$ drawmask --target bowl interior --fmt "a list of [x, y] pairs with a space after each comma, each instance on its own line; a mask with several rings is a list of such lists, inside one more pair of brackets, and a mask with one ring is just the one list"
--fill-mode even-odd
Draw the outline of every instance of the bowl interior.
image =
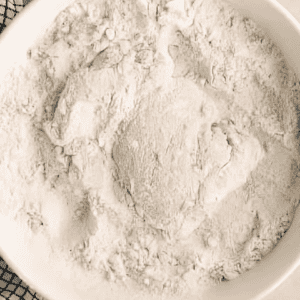
[[[104, 283], [100, 285], [95, 278], [94, 274], [89, 273], [83, 274], [73, 267], [65, 263], [63, 258], [54, 256], [51, 251], [51, 247], [45, 237], [39, 235], [28, 239], [20, 224], [1, 215], [0, 220], [0, 228], [6, 228], [0, 231], [0, 253], [7, 262], [19, 275], [22, 279], [47, 298], [59, 300], [68, 299], [99, 299], [100, 295], [102, 299], [136, 299], [139, 295], [132, 295], [122, 287], [118, 290], [112, 290], [109, 284]], [[300, 225], [300, 210], [298, 209], [293, 222], [289, 230], [273, 251], [253, 269], [235, 280], [224, 283], [206, 292], [202, 300], [227, 299], [243, 299], [247, 300], [261, 299], [280, 284], [300, 263], [300, 234], [298, 229]], [[75, 0], [36, 0], [31, 2], [2, 35], [0, 41], [0, 83], [6, 74], [8, 69], [14, 64], [25, 64], [27, 49], [42, 36], [57, 14]], [[249, 1], [227, 0], [243, 14], [259, 23], [282, 50], [289, 64], [300, 77], [300, 27], [298, 23], [283, 7], [273, 0], [253, 0]]]

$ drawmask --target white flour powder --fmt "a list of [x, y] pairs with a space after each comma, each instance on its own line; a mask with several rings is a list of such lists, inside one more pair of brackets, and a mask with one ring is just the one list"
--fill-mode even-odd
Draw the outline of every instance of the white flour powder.
[[22, 220], [28, 227], [28, 234], [44, 233], [50, 240], [54, 251], [61, 253], [69, 263], [79, 264], [85, 269], [98, 272], [99, 279], [160, 295], [183, 295], [236, 277], [250, 269], [274, 248], [291, 224], [298, 203], [299, 169], [298, 129], [299, 83], [293, 71], [289, 69], [280, 51], [251, 20], [244, 18], [228, 5], [219, 0], [174, 1], [120, 0], [109, 1], [83, 0], [75, 3], [60, 14], [41, 42], [28, 51], [28, 63], [26, 68], [13, 71], [1, 87], [0, 116], [1, 146], [0, 157], [0, 212]]

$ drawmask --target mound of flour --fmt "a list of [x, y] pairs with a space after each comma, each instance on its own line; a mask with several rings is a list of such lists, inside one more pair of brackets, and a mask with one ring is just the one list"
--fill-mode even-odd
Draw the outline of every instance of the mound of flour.
[[0, 167], [0, 213], [19, 219], [28, 227], [28, 234], [44, 233], [53, 246], [53, 250], [64, 256], [67, 262], [97, 273], [100, 280], [108, 280], [113, 284], [142, 290], [147, 294], [184, 295], [236, 277], [250, 269], [274, 248], [291, 224], [299, 199], [297, 192], [299, 184], [298, 123], [299, 83], [293, 71], [289, 69], [280, 51], [256, 25], [219, 0], [173, 1], [111, 1], [82, 0], [76, 2], [59, 15], [43, 39], [29, 50], [27, 66], [12, 71], [5, 84], [1, 84], [0, 119], [1, 140]]

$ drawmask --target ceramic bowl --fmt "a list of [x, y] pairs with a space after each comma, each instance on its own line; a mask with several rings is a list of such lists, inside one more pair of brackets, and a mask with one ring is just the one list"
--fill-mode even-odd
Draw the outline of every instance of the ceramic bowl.
[[[138, 295], [133, 295], [123, 287], [112, 289], [108, 283], [99, 283], [96, 278], [96, 274], [81, 272], [79, 268], [67, 264], [63, 258], [51, 254], [51, 248], [46, 238], [41, 235], [37, 235], [29, 238], [22, 225], [0, 214], [0, 254], [22, 279], [38, 292], [50, 300], [89, 300], [140, 299]], [[300, 262], [300, 210], [298, 209], [293, 222], [289, 230], [272, 252], [268, 255], [254, 268], [236, 279], [212, 288], [205, 293], [202, 300], [242, 300], [255, 300], [262, 299], [287, 278], [298, 266]], [[8, 69], [14, 64], [25, 64], [27, 49], [39, 38], [44, 34], [47, 28], [58, 14], [62, 10], [75, 0], [35, 0], [28, 5], [1, 35], [0, 42], [0, 85]], [[253, 19], [263, 28], [282, 50], [289, 64], [300, 77], [300, 25], [289, 12], [274, 0], [227, 0], [244, 15]]]

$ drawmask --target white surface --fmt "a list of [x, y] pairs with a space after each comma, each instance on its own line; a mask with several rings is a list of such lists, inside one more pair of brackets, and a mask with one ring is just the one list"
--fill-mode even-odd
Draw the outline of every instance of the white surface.
[[[11, 267], [15, 269], [26, 282], [35, 289], [51, 299], [60, 300], [69, 299], [80, 300], [115, 299], [120, 296], [124, 299], [138, 299], [139, 295], [129, 297], [124, 289], [111, 291], [108, 285], [97, 282], [91, 274], [83, 274], [64, 264], [62, 258], [52, 256], [50, 247], [45, 238], [40, 236], [31, 239], [25, 238], [24, 233], [19, 225], [1, 216], [0, 221], [0, 227], [7, 230], [0, 230], [0, 250], [1, 254]], [[300, 225], [300, 209], [297, 214], [291, 228], [283, 239], [271, 254], [266, 257], [256, 268], [244, 274], [238, 279], [222, 285], [208, 293], [204, 300], [224, 299], [237, 300], [255, 300], [262, 299], [266, 300], [287, 299], [298, 299], [300, 292], [300, 268], [297, 268], [300, 260], [300, 234], [298, 229]], [[6, 69], [17, 58], [24, 59], [27, 48], [54, 17], [57, 11], [61, 10], [67, 3], [74, 2], [70, 0], [37, 0], [29, 5], [32, 9], [25, 9], [27, 15], [22, 13], [1, 38], [0, 51], [0, 77], [5, 73]], [[245, 13], [256, 18], [284, 51], [289, 62], [300, 75], [300, 28], [293, 19], [270, 0], [230, 0]], [[300, 2], [289, 0], [279, 0], [285, 5], [300, 19]], [[285, 282], [266, 297], [262, 298], [267, 292], [283, 281]], [[16, 48], [16, 40], [20, 42]], [[296, 269], [293, 275], [289, 275]]]

